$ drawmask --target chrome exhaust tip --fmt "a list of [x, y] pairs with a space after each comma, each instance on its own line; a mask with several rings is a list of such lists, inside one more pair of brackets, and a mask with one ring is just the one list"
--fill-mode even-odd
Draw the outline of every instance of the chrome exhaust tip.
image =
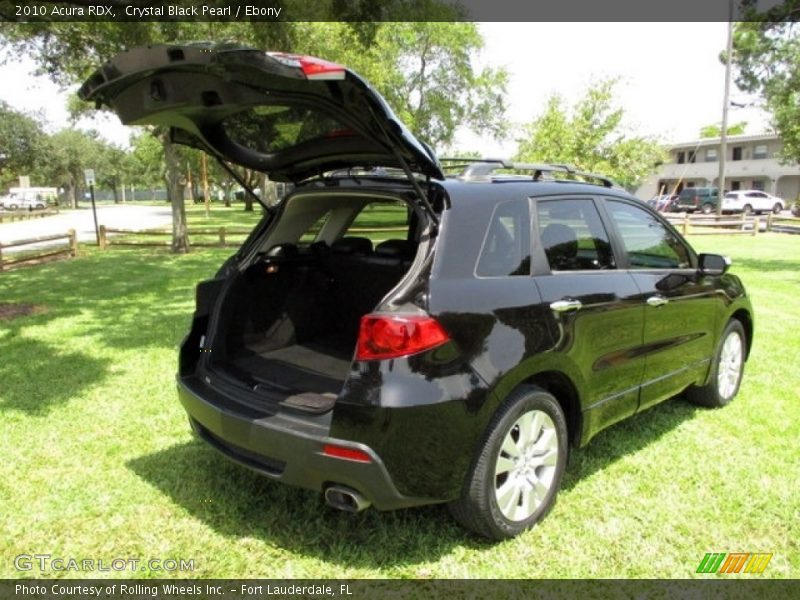
[[336, 509], [352, 513], [357, 513], [362, 511], [370, 506], [371, 502], [358, 492], [346, 486], [334, 485], [327, 487], [324, 494], [326, 503], [330, 506]]

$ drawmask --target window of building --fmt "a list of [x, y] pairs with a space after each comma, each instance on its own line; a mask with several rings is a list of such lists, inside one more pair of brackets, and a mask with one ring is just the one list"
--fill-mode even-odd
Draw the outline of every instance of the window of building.
[[735, 180], [731, 182], [731, 190], [736, 191], [740, 190], [742, 182], [737, 180]]
[[754, 146], [753, 153], [753, 159], [764, 159], [768, 157], [768, 150], [766, 144], [759, 144]]
[[716, 148], [710, 148], [705, 151], [706, 162], [716, 162], [718, 159], [718, 152]]
[[753, 180], [752, 185], [752, 189], [760, 191], [764, 191], [765, 189], [765, 182], [762, 180]]
[[696, 152], [694, 151], [690, 151], [688, 154], [688, 162], [691, 163], [695, 163], [696, 161]]
[[681, 164], [685, 163], [685, 154], [683, 151], [679, 151], [678, 153], [677, 151], [677, 164]]
[[528, 199], [521, 199], [505, 202], [496, 206], [486, 232], [475, 272], [478, 277], [497, 277], [530, 275], [530, 244]]
[[607, 269], [615, 266], [608, 236], [593, 200], [587, 199], [546, 200], [537, 202], [538, 228], [541, 242], [548, 260], [551, 270], [556, 271]]
[[735, 146], [732, 150], [732, 160], [737, 161], [742, 160], [742, 147], [740, 146]]

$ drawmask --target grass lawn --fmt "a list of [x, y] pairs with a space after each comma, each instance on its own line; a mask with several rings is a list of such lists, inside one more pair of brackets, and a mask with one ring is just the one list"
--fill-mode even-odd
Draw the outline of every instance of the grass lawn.
[[[461, 531], [441, 505], [382, 514], [372, 509], [354, 517], [326, 508], [318, 494], [275, 484], [231, 463], [192, 437], [175, 393], [176, 349], [189, 323], [195, 282], [212, 274], [230, 250], [212, 249], [175, 257], [157, 250], [99, 252], [88, 247], [81, 258], [0, 274], [0, 301], [42, 305], [45, 311], [0, 322], [0, 554], [0, 577], [60, 574], [15, 571], [12, 558], [21, 553], [110, 560], [120, 557], [194, 559], [195, 572], [173, 574], [201, 577], [510, 577], [692, 577], [705, 552], [772, 552], [764, 577], [797, 577], [800, 572], [800, 391], [800, 302], [800, 236], [766, 234], [755, 237], [711, 236], [692, 239], [699, 249], [729, 254], [748, 287], [755, 307], [756, 338], [739, 397], [723, 410], [699, 410], [676, 398], [601, 433], [587, 448], [573, 453], [559, 501], [544, 523], [516, 539], [493, 545]], [[217, 226], [242, 218], [240, 207], [214, 219]], [[112, 576], [158, 577], [164, 572], [108, 573]], [[203, 219], [201, 206], [190, 208], [193, 226]]]

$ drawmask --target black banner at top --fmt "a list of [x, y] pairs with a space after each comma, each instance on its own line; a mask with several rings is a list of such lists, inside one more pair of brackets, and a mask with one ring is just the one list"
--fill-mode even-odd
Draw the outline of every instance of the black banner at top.
[[[23, 22], [116, 21], [122, 22], [145, 21], [261, 21], [385, 21], [570, 22], [633, 22], [650, 21], [673, 22], [767, 20], [797, 20], [800, 15], [800, 0], [643, 0], [312, 0], [80, 0], [62, 1], [0, 0], [0, 20]], [[602, 36], [602, 29], [598, 29], [598, 36]]]

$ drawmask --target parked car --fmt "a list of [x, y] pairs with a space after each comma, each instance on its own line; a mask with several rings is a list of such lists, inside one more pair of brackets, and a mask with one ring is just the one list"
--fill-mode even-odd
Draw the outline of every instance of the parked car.
[[36, 192], [35, 189], [24, 189], [18, 188], [19, 191], [12, 190], [10, 194], [2, 198], [2, 206], [8, 210], [35, 210], [47, 208], [47, 199], [44, 194]]
[[677, 211], [695, 212], [699, 211], [705, 214], [710, 214], [716, 210], [719, 199], [719, 192], [717, 187], [687, 187], [681, 191], [677, 200], [674, 205]]
[[733, 212], [742, 212], [747, 215], [754, 214], [759, 214], [771, 212], [778, 214], [786, 207], [784, 201], [780, 198], [759, 190], [738, 190], [736, 191], [727, 192], [723, 198], [723, 210]]
[[[158, 123], [175, 127], [172, 137], [296, 186], [261, 222], [212, 279], [198, 284], [194, 317], [180, 351], [177, 379], [180, 398], [195, 434], [224, 455], [272, 479], [322, 492], [329, 506], [354, 512], [372, 505], [382, 510], [446, 502], [460, 524], [494, 540], [515, 536], [541, 519], [554, 504], [571, 448], [583, 446], [602, 429], [680, 393], [702, 406], [721, 407], [736, 397], [753, 336], [752, 310], [744, 287], [722, 256], [696, 253], [667, 221], [604, 177], [578, 173], [562, 165], [524, 165], [480, 160], [448, 178], [433, 152], [409, 132], [373, 88], [347, 68], [311, 57], [211, 45], [142, 47], [119, 55], [94, 73], [79, 90], [81, 98], [112, 107], [126, 124]], [[362, 235], [364, 225], [389, 222], [404, 229], [377, 244]]]
[[657, 195], [647, 201], [647, 204], [659, 212], [671, 212], [673, 205], [678, 201], [678, 195], [674, 194], [667, 194], [663, 195]]

